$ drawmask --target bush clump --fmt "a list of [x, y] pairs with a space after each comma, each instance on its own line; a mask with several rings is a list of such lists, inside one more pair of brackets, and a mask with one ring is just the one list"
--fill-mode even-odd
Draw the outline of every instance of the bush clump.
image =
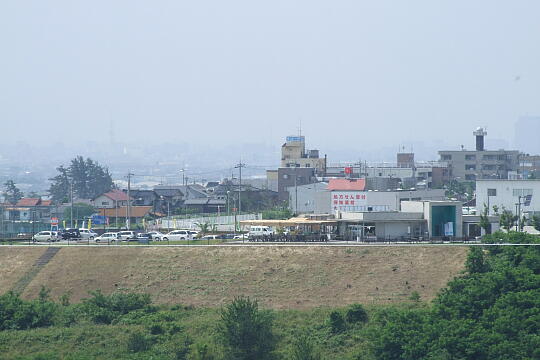
[[127, 348], [129, 352], [136, 353], [146, 351], [150, 349], [152, 345], [152, 340], [146, 335], [140, 331], [135, 332], [130, 334], [127, 340]]
[[341, 312], [337, 311], [332, 311], [330, 314], [329, 318], [330, 328], [332, 333], [336, 334], [340, 333], [344, 331], [346, 327], [345, 321]]
[[150, 310], [151, 300], [149, 294], [143, 294], [129, 293], [125, 294], [121, 293], [114, 293], [110, 295], [105, 295], [99, 290], [97, 290], [89, 293], [93, 296], [83, 300], [83, 305], [82, 310], [89, 319], [98, 324], [111, 324], [121, 316], [133, 311], [144, 309]]
[[368, 316], [366, 311], [362, 305], [358, 304], [352, 304], [346, 311], [345, 318], [347, 322], [348, 323], [352, 324], [359, 323], [364, 323], [368, 321]]
[[270, 312], [258, 309], [258, 301], [253, 301], [248, 298], [241, 297], [236, 299], [221, 311], [221, 320], [218, 329], [224, 346], [227, 359], [244, 360], [258, 359], [259, 360], [272, 359], [275, 346], [275, 339], [272, 329], [273, 318]]
[[0, 296], [0, 330], [19, 330], [52, 326], [58, 312], [58, 305], [50, 301], [44, 296], [38, 300], [26, 301], [20, 298], [17, 293], [9, 292]]

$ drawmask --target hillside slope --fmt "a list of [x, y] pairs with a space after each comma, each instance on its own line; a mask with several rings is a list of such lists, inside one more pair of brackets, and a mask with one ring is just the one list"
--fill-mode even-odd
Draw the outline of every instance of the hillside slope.
[[[114, 291], [149, 292], [156, 303], [179, 303], [188, 305], [216, 307], [226, 303], [236, 296], [243, 295], [258, 299], [264, 306], [274, 308], [310, 308], [318, 306], [337, 306], [358, 302], [366, 304], [399, 302], [407, 299], [413, 291], [417, 291], [423, 300], [430, 300], [447, 282], [461, 271], [468, 251], [467, 247], [448, 246], [388, 247], [294, 247], [290, 246], [268, 247], [251, 246], [247, 247], [127, 247], [118, 248], [84, 247], [62, 248], [46, 267], [36, 276], [23, 293], [23, 297], [30, 298], [36, 297], [42, 285], [48, 286], [54, 299], [69, 291], [73, 301], [80, 301], [90, 290], [101, 289], [107, 293]], [[19, 252], [30, 250], [21, 248], [2, 249], [0, 259], [4, 265], [5, 259], [20, 259]], [[0, 282], [0, 293], [9, 290], [7, 282]], [[28, 256], [28, 263], [21, 268], [32, 265], [32, 256]]]

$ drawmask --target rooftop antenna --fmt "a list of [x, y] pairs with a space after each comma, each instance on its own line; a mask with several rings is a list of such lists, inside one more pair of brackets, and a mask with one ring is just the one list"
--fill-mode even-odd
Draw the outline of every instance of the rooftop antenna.
[[299, 121], [299, 126], [298, 131], [300, 137], [302, 134], [302, 119], [300, 116]]

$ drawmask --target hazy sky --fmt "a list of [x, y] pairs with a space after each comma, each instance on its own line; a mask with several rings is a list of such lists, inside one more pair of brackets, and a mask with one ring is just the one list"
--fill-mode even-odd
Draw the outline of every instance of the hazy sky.
[[2, 142], [15, 142], [18, 138], [42, 142], [85, 139], [108, 142], [111, 121], [117, 140], [232, 143], [247, 142], [281, 143], [285, 135], [297, 133], [300, 121], [309, 144], [327, 151], [340, 148], [366, 150], [424, 141], [429, 143], [473, 146], [472, 130], [478, 125], [488, 126], [488, 137], [512, 140], [514, 123], [520, 115], [540, 115], [540, 1], [468, 1], [380, 1], [279, 0], [213, 1], [103, 1], [1, 0], [0, 5], [0, 113]]

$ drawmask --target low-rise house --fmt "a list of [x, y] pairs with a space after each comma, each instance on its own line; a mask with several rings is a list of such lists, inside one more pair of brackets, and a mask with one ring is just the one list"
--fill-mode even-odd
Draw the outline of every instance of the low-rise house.
[[[133, 200], [132, 204], [136, 206], [155, 206], [159, 198], [154, 190], [131, 190], [130, 195]], [[128, 190], [124, 190], [125, 193]]]
[[40, 198], [22, 198], [14, 205], [8, 204], [4, 204], [4, 220], [22, 221], [50, 222], [51, 215], [53, 212], [52, 200], [43, 200]]
[[112, 190], [99, 196], [93, 200], [93, 207], [100, 209], [110, 209], [114, 208], [127, 206], [129, 202], [133, 202], [133, 197], [129, 197], [126, 193], [122, 191], [117, 189]]

